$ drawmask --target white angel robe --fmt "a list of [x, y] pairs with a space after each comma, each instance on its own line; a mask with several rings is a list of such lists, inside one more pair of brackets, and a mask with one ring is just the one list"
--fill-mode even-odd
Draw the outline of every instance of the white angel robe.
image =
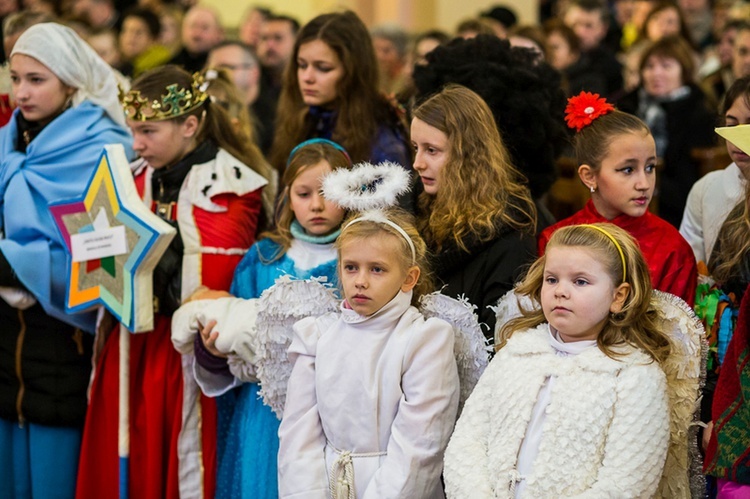
[[440, 319], [426, 319], [410, 304], [412, 293], [400, 293], [375, 314], [365, 318], [342, 305], [341, 313], [305, 319], [295, 325], [295, 337], [289, 349], [290, 360], [295, 362], [289, 382], [285, 409], [279, 432], [279, 495], [283, 498], [354, 498], [367, 499], [443, 497], [441, 481], [443, 454], [455, 422], [459, 395], [459, 384], [454, 353], [454, 332], [449, 324]]

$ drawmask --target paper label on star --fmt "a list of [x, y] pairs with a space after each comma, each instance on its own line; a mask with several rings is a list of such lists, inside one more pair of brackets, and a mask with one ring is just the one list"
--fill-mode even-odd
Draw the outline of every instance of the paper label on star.
[[97, 305], [104, 305], [130, 332], [143, 332], [153, 329], [153, 299], [152, 276], [154, 268], [176, 233], [175, 229], [149, 210], [138, 195], [123, 147], [117, 143], [105, 147], [97, 167], [81, 199], [52, 204], [50, 210], [65, 241], [68, 252], [69, 272], [66, 309], [70, 314], [87, 310]]

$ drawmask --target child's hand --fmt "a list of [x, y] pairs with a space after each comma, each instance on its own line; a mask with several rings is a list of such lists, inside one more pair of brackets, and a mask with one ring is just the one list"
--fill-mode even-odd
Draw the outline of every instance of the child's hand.
[[212, 330], [216, 324], [216, 320], [211, 320], [204, 326], [200, 325], [201, 329], [200, 334], [203, 345], [212, 355], [222, 358], [226, 358], [227, 355], [218, 350], [215, 345], [220, 332]]

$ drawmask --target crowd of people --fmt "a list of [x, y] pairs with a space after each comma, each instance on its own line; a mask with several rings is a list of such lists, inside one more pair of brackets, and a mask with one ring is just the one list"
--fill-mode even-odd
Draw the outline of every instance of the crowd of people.
[[[522, 25], [510, 7], [498, 5], [460, 20], [452, 33], [436, 29], [414, 34], [393, 23], [369, 27], [352, 11], [325, 12], [302, 24], [290, 14], [250, 6], [232, 37], [214, 8], [195, 2], [106, 0], [40, 1], [0, 1], [0, 317], [0, 496], [15, 498], [181, 497], [185, 498], [360, 497], [750, 497], [750, 400], [750, 292], [750, 131], [737, 144], [719, 138], [714, 128], [750, 125], [750, 3], [737, 0], [564, 0], [540, 2], [539, 24]], [[67, 247], [48, 206], [82, 196], [105, 144], [123, 144], [143, 203], [177, 232], [153, 271], [154, 330], [132, 336], [126, 353], [113, 317], [104, 311], [67, 312]], [[258, 303], [284, 276], [326, 284], [341, 308], [296, 322], [288, 348], [289, 376], [283, 412], [268, 402], [256, 329], [247, 326], [233, 344], [226, 339], [230, 325], [256, 320]], [[423, 299], [435, 291], [471, 308], [490, 363], [467, 401], [463, 397], [457, 326], [419, 310]], [[129, 372], [127, 461], [119, 460], [122, 362]], [[203, 310], [186, 334], [179, 318], [189, 310]]]

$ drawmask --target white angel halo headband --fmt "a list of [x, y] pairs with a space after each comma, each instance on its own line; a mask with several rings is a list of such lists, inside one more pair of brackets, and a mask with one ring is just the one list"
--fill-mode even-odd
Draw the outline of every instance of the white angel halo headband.
[[400, 194], [407, 192], [410, 188], [410, 177], [406, 170], [398, 164], [390, 162], [384, 162], [377, 165], [366, 163], [359, 163], [349, 170], [341, 168], [325, 176], [323, 180], [323, 195], [345, 209], [358, 211], [362, 214], [345, 225], [344, 230], [353, 224], [364, 221], [370, 221], [387, 225], [397, 231], [407, 242], [410, 248], [412, 256], [412, 264], [416, 264], [416, 250], [413, 242], [407, 233], [397, 224], [388, 219], [383, 210], [396, 205]]
[[344, 228], [344, 230], [353, 224], [364, 221], [371, 221], [377, 223], [381, 223], [389, 226], [398, 232], [406, 241], [410, 247], [412, 258], [412, 264], [416, 264], [416, 250], [413, 242], [407, 233], [397, 224], [388, 219], [382, 211], [378, 210], [372, 210], [361, 214], [363, 215], [350, 221]]

